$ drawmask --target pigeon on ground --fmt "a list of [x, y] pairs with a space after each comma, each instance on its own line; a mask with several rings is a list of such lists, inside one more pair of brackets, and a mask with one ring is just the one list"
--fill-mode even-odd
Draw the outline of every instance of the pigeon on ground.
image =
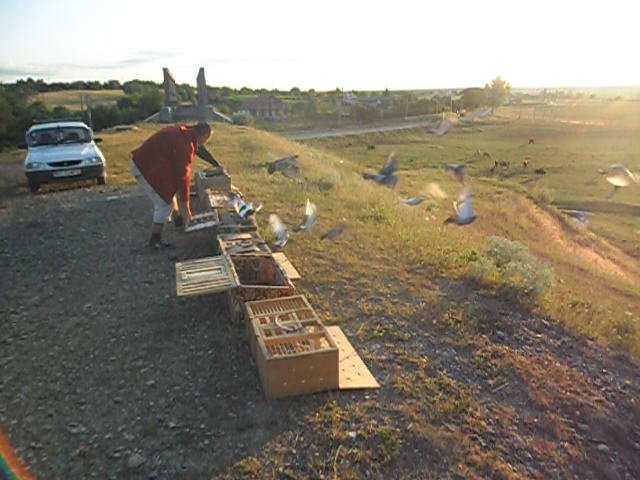
[[269, 174], [273, 174], [277, 171], [281, 172], [284, 175], [289, 178], [298, 178], [300, 175], [300, 167], [297, 160], [298, 155], [293, 155], [291, 156], [285, 157], [275, 161], [268, 164], [268, 168], [267, 169]]
[[269, 217], [269, 222], [272, 229], [276, 237], [275, 245], [280, 248], [285, 246], [289, 238], [289, 234], [285, 226], [277, 214], [271, 214]]
[[388, 155], [387, 161], [385, 165], [377, 174], [373, 173], [363, 173], [363, 178], [376, 181], [382, 185], [388, 185], [394, 188], [398, 181], [398, 177], [394, 173], [397, 168], [397, 161], [395, 155], [395, 151], [393, 151]]
[[321, 240], [327, 239], [331, 240], [336, 238], [341, 235], [345, 227], [341, 226], [339, 227], [331, 230], [327, 232], [321, 236]]
[[426, 198], [425, 196], [416, 196], [418, 197], [414, 197], [407, 199], [401, 199], [401, 201], [407, 205], [412, 206], [416, 206], [423, 202]]
[[471, 191], [466, 187], [460, 194], [457, 201], [453, 203], [455, 212], [455, 216], [451, 216], [446, 219], [444, 223], [454, 223], [458, 225], [467, 225], [473, 223], [477, 217], [473, 215], [472, 198]]
[[465, 166], [463, 164], [455, 163], [457, 164], [448, 163], [443, 166], [444, 170], [452, 172], [454, 176], [460, 183], [464, 184], [464, 170]]
[[308, 231], [312, 228], [316, 221], [317, 217], [317, 210], [315, 204], [311, 203], [308, 198], [307, 201], [305, 211], [305, 216], [303, 220], [302, 224], [292, 229], [295, 232], [301, 231], [305, 232]]
[[588, 223], [588, 217], [586, 212], [585, 211], [575, 210], [568, 210], [565, 212], [577, 225], [582, 226], [586, 226]]

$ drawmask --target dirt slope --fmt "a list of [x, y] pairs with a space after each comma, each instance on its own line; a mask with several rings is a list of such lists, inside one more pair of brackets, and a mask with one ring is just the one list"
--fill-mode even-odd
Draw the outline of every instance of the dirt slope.
[[[212, 254], [211, 238], [204, 231], [188, 237], [171, 230], [168, 237], [179, 245], [173, 254], [146, 251], [150, 206], [136, 188], [114, 186], [52, 190], [44, 194], [28, 195], [17, 166], [3, 181], [0, 197], [0, 254], [3, 272], [0, 288], [0, 425], [9, 435], [14, 446], [38, 479], [98, 478], [113, 479], [296, 478], [512, 478], [640, 479], [640, 373], [637, 367], [600, 346], [573, 337], [550, 321], [449, 280], [424, 274], [409, 291], [392, 275], [371, 281], [372, 291], [359, 291], [348, 316], [335, 301], [335, 312], [347, 320], [341, 325], [383, 387], [376, 392], [328, 393], [269, 402], [264, 399], [242, 329], [229, 323], [225, 295], [182, 299], [174, 295], [174, 261]], [[337, 286], [300, 283], [310, 293], [338, 300], [345, 292]], [[379, 303], [384, 290], [384, 301], [412, 308], [395, 317], [366, 310]], [[465, 304], [471, 303], [477, 324], [471, 331]], [[127, 465], [137, 459], [145, 460], [138, 468]]]

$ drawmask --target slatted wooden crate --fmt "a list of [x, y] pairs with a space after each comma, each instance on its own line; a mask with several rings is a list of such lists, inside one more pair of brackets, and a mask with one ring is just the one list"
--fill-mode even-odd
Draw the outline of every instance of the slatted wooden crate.
[[295, 289], [291, 281], [275, 259], [270, 255], [230, 255], [229, 257], [239, 282], [238, 287], [229, 291], [229, 304], [232, 320], [239, 323], [245, 323], [244, 303], [251, 301], [291, 296], [295, 294]]
[[208, 169], [196, 172], [195, 179], [196, 187], [201, 197], [205, 196], [205, 190], [210, 189], [230, 191], [231, 185], [231, 181], [230, 176], [226, 173], [222, 167], [214, 167]]
[[293, 295], [295, 296], [248, 302], [244, 304], [247, 323], [247, 333], [251, 351], [255, 358], [256, 352], [256, 338], [261, 337], [266, 339], [279, 338], [285, 338], [289, 336], [295, 336], [305, 333], [315, 333], [323, 330], [324, 326], [319, 317], [303, 295]]
[[267, 338], [257, 337], [256, 352], [256, 360], [260, 378], [267, 398], [277, 398], [311, 393], [339, 388], [339, 351], [337, 345], [324, 327], [321, 331], [306, 334], [276, 338]]
[[257, 231], [257, 225], [253, 216], [250, 216], [246, 218], [242, 218], [238, 213], [232, 210], [219, 210], [220, 223], [217, 227], [217, 234], [230, 234], [248, 232]]
[[197, 231], [208, 228], [212, 228], [216, 227], [219, 223], [219, 219], [217, 211], [213, 210], [215, 211], [205, 212], [193, 215], [190, 223], [184, 227], [185, 232], [190, 232]]
[[238, 255], [251, 255], [262, 254], [271, 255], [271, 250], [267, 244], [260, 236], [257, 231], [253, 232], [248, 232], [229, 234], [220, 234], [217, 238], [218, 248], [217, 250], [219, 254]]
[[224, 256], [216, 256], [175, 263], [176, 275], [176, 287], [178, 296], [189, 296], [226, 291], [231, 288], [236, 287], [239, 283], [237, 276], [228, 258]]

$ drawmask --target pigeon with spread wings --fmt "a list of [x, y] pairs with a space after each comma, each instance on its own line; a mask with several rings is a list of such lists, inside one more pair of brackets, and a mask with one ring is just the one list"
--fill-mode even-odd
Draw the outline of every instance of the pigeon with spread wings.
[[443, 165], [444, 170], [452, 172], [453, 176], [461, 183], [464, 184], [465, 170], [464, 172], [465, 167], [463, 164], [455, 163], [456, 164], [451, 163], [447, 163]]
[[394, 174], [397, 168], [397, 162], [394, 150], [389, 155], [386, 163], [384, 167], [377, 173], [363, 173], [363, 178], [375, 181], [382, 185], [388, 185], [394, 188], [398, 181], [398, 177]]
[[472, 196], [469, 189], [465, 187], [460, 194], [457, 201], [454, 202], [455, 215], [446, 219], [444, 223], [454, 223], [457, 225], [467, 225], [473, 223], [477, 217], [473, 215]]
[[269, 217], [269, 222], [273, 232], [276, 237], [275, 245], [280, 248], [285, 246], [289, 238], [289, 234], [284, 224], [279, 217], [279, 216], [275, 214], [271, 214]]
[[318, 216], [317, 211], [315, 204], [311, 203], [308, 198], [305, 209], [305, 216], [302, 224], [298, 226], [293, 228], [294, 232], [302, 231], [304, 232], [308, 231], [312, 228], [316, 221]]

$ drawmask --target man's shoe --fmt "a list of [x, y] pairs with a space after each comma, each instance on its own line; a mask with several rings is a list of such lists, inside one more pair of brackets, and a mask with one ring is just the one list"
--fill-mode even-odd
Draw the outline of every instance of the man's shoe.
[[157, 241], [149, 243], [149, 246], [156, 249], [174, 249], [175, 245], [171, 244], [171, 243], [160, 240]]

